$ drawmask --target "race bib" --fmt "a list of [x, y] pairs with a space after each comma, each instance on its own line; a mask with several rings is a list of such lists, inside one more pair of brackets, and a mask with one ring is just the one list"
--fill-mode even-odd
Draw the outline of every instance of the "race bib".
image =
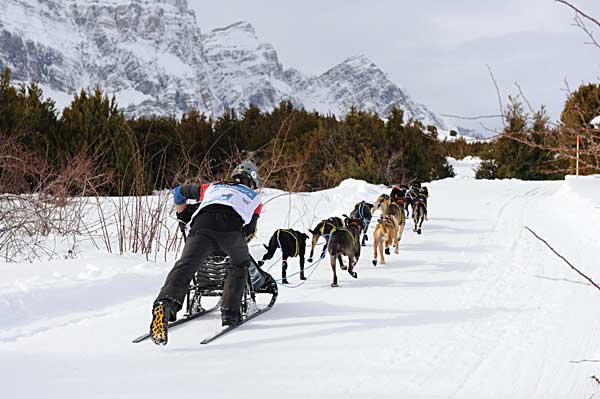
[[251, 220], [254, 212], [260, 203], [260, 198], [256, 192], [248, 187], [240, 184], [233, 185], [220, 183], [216, 183], [209, 186], [206, 190], [199, 208], [200, 210], [210, 205], [217, 204], [226, 205], [231, 207], [244, 219], [244, 224], [248, 224]]

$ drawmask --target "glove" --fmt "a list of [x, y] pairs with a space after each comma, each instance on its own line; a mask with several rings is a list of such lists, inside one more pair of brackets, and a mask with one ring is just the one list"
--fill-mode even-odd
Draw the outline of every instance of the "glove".
[[176, 212], [176, 218], [178, 219], [179, 223], [179, 227], [183, 234], [184, 233], [185, 233], [187, 222], [188, 224], [191, 220], [193, 215], [198, 208], [200, 204], [199, 203], [195, 204], [187, 205], [185, 209], [181, 212]]
[[182, 213], [176, 213], [178, 221], [178, 226], [181, 232], [184, 234], [186, 233], [187, 224], [181, 217], [181, 215], [185, 212], [180, 212]]

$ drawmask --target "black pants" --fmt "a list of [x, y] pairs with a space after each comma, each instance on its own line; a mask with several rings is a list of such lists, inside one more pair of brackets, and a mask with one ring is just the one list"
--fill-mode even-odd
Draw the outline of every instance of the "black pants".
[[208, 256], [218, 251], [223, 252], [229, 256], [231, 265], [225, 280], [222, 305], [223, 310], [234, 311], [239, 311], [243, 292], [245, 286], [250, 258], [248, 247], [245, 236], [242, 232], [242, 223], [239, 216], [226, 213], [210, 212], [203, 212], [198, 215], [194, 221], [180, 258], [169, 273], [156, 301], [170, 300], [173, 313], [171, 319], [174, 319], [175, 313], [180, 310], [195, 272]]

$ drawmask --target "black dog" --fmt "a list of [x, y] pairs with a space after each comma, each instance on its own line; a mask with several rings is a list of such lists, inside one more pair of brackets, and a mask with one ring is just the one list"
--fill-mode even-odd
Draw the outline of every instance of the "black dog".
[[301, 232], [290, 229], [279, 229], [274, 232], [268, 244], [263, 246], [267, 249], [267, 252], [259, 262], [259, 266], [262, 266], [266, 260], [272, 259], [277, 248], [280, 248], [282, 252], [282, 284], [289, 284], [287, 277], [287, 259], [290, 257], [300, 256], [300, 280], [306, 280], [304, 273], [304, 261], [306, 246], [307, 235]]
[[427, 207], [426, 198], [423, 196], [418, 196], [415, 200], [413, 206], [413, 215], [414, 227], [413, 231], [417, 232], [417, 234], [421, 234], [423, 221], [427, 218]]
[[362, 240], [362, 246], [365, 246], [368, 239], [367, 235], [370, 222], [372, 218], [373, 209], [374, 205], [366, 202], [362, 201], [359, 203], [355, 204], [354, 209], [350, 214], [350, 219], [359, 219], [362, 221], [364, 233]]
[[308, 259], [309, 262], [313, 262], [314, 250], [319, 238], [322, 236], [325, 238], [326, 242], [320, 257], [321, 258], [325, 257], [325, 253], [331, 232], [335, 228], [343, 226], [343, 222], [341, 218], [337, 217], [331, 217], [321, 221], [317, 225], [313, 230], [308, 231], [313, 235], [310, 255]]
[[361, 219], [356, 219], [346, 218], [345, 222], [346, 227], [336, 228], [331, 234], [328, 246], [328, 251], [330, 255], [333, 276], [332, 287], [338, 287], [336, 269], [336, 259], [340, 261], [340, 266], [343, 270], [347, 269], [343, 265], [342, 260], [342, 256], [347, 256], [349, 260], [348, 272], [353, 278], [357, 278], [357, 274], [353, 269], [360, 256], [361, 248], [360, 235], [363, 230], [363, 223]]
[[409, 195], [410, 189], [408, 186], [403, 184], [404, 185], [398, 185], [394, 186], [390, 195], [391, 201], [403, 207], [407, 217], [409, 216], [409, 205], [412, 204], [412, 197]]

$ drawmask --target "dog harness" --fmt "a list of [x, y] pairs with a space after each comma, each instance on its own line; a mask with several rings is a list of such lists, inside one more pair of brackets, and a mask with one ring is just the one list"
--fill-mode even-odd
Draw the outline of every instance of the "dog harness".
[[280, 233], [283, 232], [287, 233], [293, 237], [295, 241], [295, 254], [291, 257], [295, 257], [298, 256], [299, 252], [299, 243], [298, 239], [295, 234], [291, 230], [285, 229], [278, 229], [276, 235], [277, 233], [277, 240], [280, 247], [281, 248], [280, 238]]
[[367, 226], [366, 229], [368, 229], [368, 226], [370, 222], [370, 219], [365, 217], [364, 212], [365, 205], [365, 201], [361, 201], [358, 205], [358, 207], [357, 209], [359, 217], [362, 219], [363, 223]]
[[[330, 232], [331, 236], [335, 231], [339, 230], [347, 232], [352, 238], [353, 241], [357, 241], [356, 240], [354, 233], [350, 230], [346, 228], [342, 227], [334, 227], [334, 229]], [[356, 222], [353, 222], [349, 224], [353, 224]]]
[[336, 229], [336, 225], [335, 225], [331, 222], [327, 220], [323, 221], [323, 224], [320, 230], [319, 230], [321, 235], [325, 235], [325, 227], [328, 225], [332, 227], [332, 229], [329, 234], [330, 234]]

